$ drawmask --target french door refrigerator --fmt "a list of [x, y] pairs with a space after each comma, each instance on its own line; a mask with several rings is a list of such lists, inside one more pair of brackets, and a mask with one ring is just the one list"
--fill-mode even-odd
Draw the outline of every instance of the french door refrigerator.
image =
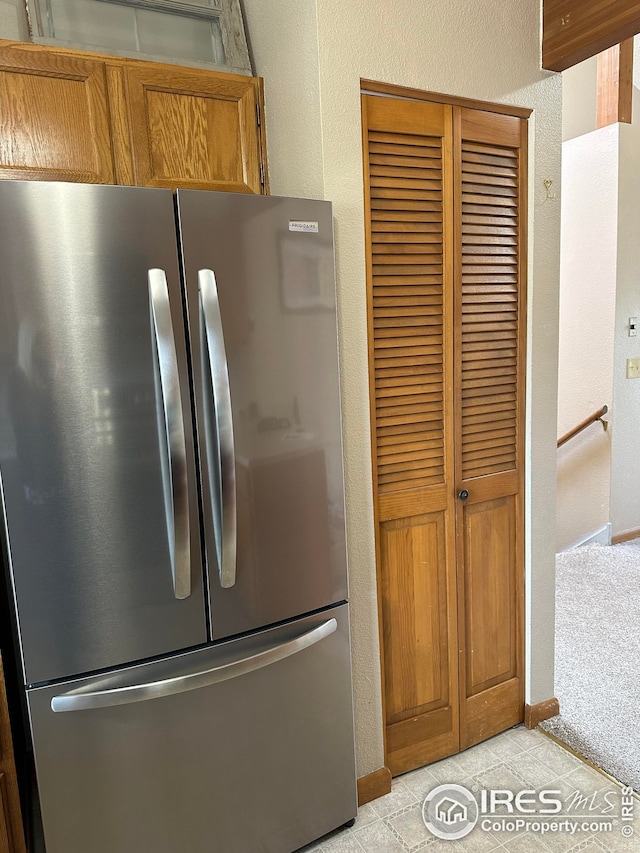
[[0, 181], [0, 456], [6, 573], [15, 615], [15, 642], [23, 678], [48, 853], [288, 853], [355, 817], [356, 807], [331, 209], [327, 202], [163, 189]]

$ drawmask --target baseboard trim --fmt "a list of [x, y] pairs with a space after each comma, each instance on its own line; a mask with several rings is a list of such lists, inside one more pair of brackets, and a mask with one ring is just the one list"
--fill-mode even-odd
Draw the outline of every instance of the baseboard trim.
[[630, 530], [622, 532], [611, 537], [611, 544], [618, 544], [632, 540], [640, 537], [640, 528]]
[[392, 785], [392, 780], [391, 771], [386, 766], [378, 770], [357, 779], [358, 806], [361, 806], [390, 792]]
[[534, 729], [542, 722], [560, 713], [560, 708], [558, 699], [554, 697], [532, 705], [525, 704], [524, 725], [529, 729]]
[[607, 522], [606, 524], [594, 531], [589, 532], [562, 550], [567, 551], [589, 544], [599, 544], [608, 546], [612, 544], [612, 526], [611, 522]]

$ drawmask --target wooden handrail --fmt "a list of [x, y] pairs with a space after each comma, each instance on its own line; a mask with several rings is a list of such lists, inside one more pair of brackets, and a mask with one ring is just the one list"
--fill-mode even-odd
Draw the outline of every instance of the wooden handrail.
[[601, 418], [608, 412], [608, 408], [606, 404], [603, 407], [584, 420], [571, 430], [559, 438], [557, 442], [557, 447], [560, 447], [577, 435], [590, 425], [598, 421], [602, 423], [605, 433], [609, 424]]

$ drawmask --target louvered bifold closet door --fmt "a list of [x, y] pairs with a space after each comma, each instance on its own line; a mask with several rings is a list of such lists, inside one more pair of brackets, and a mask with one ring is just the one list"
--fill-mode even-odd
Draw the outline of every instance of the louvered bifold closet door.
[[375, 504], [382, 631], [387, 762], [394, 775], [455, 752], [458, 747], [458, 706], [452, 409], [452, 196], [452, 107], [397, 99], [363, 96], [363, 115], [367, 236], [370, 373]]
[[522, 526], [525, 368], [525, 224], [526, 120], [471, 109], [454, 110], [455, 181], [455, 252], [456, 446], [458, 596], [460, 643], [460, 746], [461, 750], [523, 720], [523, 555]]

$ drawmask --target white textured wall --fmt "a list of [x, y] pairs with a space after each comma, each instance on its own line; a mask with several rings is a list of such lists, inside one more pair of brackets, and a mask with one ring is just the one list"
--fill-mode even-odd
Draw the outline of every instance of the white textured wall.
[[[586, 133], [595, 121], [595, 58], [563, 74], [563, 130], [565, 139], [577, 132], [587, 134], [563, 144], [563, 174], [562, 257], [560, 331], [559, 433], [582, 419], [579, 395], [595, 409], [611, 396], [611, 434], [594, 436], [592, 428], [558, 453], [558, 494], [557, 543], [559, 549], [610, 520], [613, 535], [640, 528], [640, 495], [636, 487], [640, 479], [640, 456], [638, 449], [640, 417], [640, 380], [626, 380], [626, 358], [640, 356], [640, 337], [628, 337], [629, 316], [640, 316], [640, 199], [640, 38], [636, 36], [634, 66], [634, 125], [621, 124]], [[579, 324], [588, 330], [589, 349], [581, 348]], [[587, 369], [589, 380], [580, 377], [583, 367]]]
[[[333, 201], [336, 233], [347, 511], [349, 546], [358, 771], [361, 776], [382, 766], [383, 752], [370, 452], [360, 90], [360, 77], [484, 100], [498, 101], [532, 108], [530, 147], [528, 447], [530, 455], [527, 477], [528, 662], [527, 701], [538, 702], [553, 695], [554, 543], [548, 532], [554, 528], [559, 246], [559, 199], [545, 202], [544, 179], [560, 180], [561, 78], [540, 70], [539, 8], [526, 0], [486, 0], [481, 5], [472, 0], [432, 0], [428, 4], [415, 0], [360, 0], [355, 4], [337, 0], [271, 0], [245, 0], [244, 4], [258, 73], [264, 76], [269, 104], [267, 131], [272, 188], [277, 192], [317, 190]], [[314, 40], [307, 32], [316, 7], [319, 112], [314, 103], [316, 93], [307, 76], [315, 61]], [[285, 55], [282, 45], [303, 37], [312, 44], [311, 55], [301, 49]], [[322, 181], [317, 178], [316, 144], [321, 145]], [[300, 169], [308, 165], [313, 181], [307, 185]], [[298, 154], [290, 140], [303, 140]]]
[[595, 55], [562, 73], [563, 87], [563, 103], [562, 107], [563, 121], [563, 140], [567, 140], [590, 132], [596, 129], [597, 62]]
[[611, 516], [613, 534], [640, 529], [640, 379], [626, 379], [626, 360], [630, 357], [640, 358], [640, 336], [628, 337], [628, 321], [631, 316], [640, 317], [640, 123], [638, 117], [634, 125], [619, 125], [619, 205], [618, 214], [617, 293], [616, 297], [613, 405]]
[[270, 190], [273, 195], [296, 196], [311, 198], [324, 198], [318, 62], [318, 44], [316, 20], [316, 0], [279, 0], [267, 3], [262, 0], [244, 0], [243, 7], [246, 26], [256, 73], [265, 78], [265, 102], [268, 139]]
[[[560, 317], [558, 404], [558, 435], [564, 434], [604, 404], [608, 405], [613, 421], [617, 420], [617, 406], [612, 408], [618, 221], [618, 125], [612, 125], [563, 143]], [[557, 549], [561, 550], [609, 521], [611, 432], [605, 433], [599, 425], [593, 425], [558, 450]]]
[[26, 15], [24, 9], [24, 3], [19, 0], [0, 0], [0, 38], [23, 40], [27, 40], [27, 30]]

